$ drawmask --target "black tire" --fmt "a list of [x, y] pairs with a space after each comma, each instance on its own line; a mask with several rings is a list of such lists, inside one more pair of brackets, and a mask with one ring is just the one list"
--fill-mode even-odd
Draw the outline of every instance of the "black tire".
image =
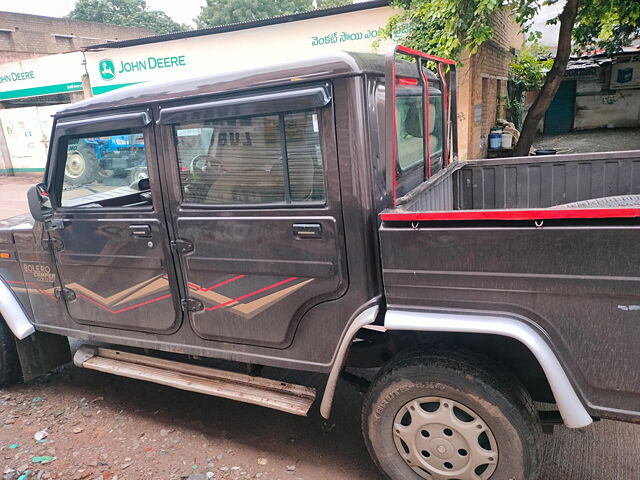
[[[369, 389], [363, 405], [362, 426], [365, 443], [376, 465], [391, 480], [419, 480], [433, 478], [429, 472], [436, 472], [438, 479], [464, 479], [474, 468], [475, 462], [484, 453], [476, 454], [479, 446], [470, 444], [469, 452], [453, 444], [457, 435], [458, 443], [472, 437], [483, 449], [485, 440], [492, 442], [486, 448], [496, 452], [496, 458], [488, 457], [493, 463], [484, 467], [478, 478], [496, 480], [534, 480], [538, 478], [543, 455], [542, 432], [540, 421], [531, 397], [518, 380], [502, 366], [488, 359], [469, 352], [452, 349], [435, 353], [415, 351], [400, 355], [381, 370]], [[442, 427], [442, 423], [428, 423], [424, 415], [440, 414], [458, 417], [451, 422], [453, 430]], [[414, 439], [413, 451], [400, 439], [404, 435]], [[486, 428], [489, 436], [485, 437], [470, 427]], [[401, 455], [400, 448], [404, 449], [404, 456], [412, 463], [413, 469]], [[414, 424], [415, 405], [423, 410], [416, 413]], [[401, 433], [399, 428], [406, 428], [410, 434]], [[430, 403], [409, 403], [417, 399]], [[474, 420], [463, 419], [461, 413]], [[439, 443], [447, 440], [451, 443]]]
[[16, 382], [20, 377], [20, 367], [13, 334], [9, 329], [1, 316], [0, 319], [0, 387], [6, 386]]
[[[76, 152], [70, 152], [67, 158], [67, 165], [65, 165], [65, 184], [73, 186], [89, 184], [95, 180], [99, 167], [99, 163], [95, 152], [91, 147], [80, 140]], [[71, 168], [81, 164], [83, 167]], [[69, 162], [75, 162], [72, 164]]]

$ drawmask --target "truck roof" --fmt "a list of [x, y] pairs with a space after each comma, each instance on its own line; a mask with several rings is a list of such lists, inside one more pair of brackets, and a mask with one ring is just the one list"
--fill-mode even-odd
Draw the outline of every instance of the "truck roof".
[[[58, 111], [56, 117], [87, 113], [102, 110], [169, 101], [254, 88], [259, 88], [340, 77], [357, 75], [366, 73], [384, 75], [385, 56], [380, 54], [344, 52], [338, 50], [314, 55], [306, 55], [280, 63], [184, 79], [160, 82], [146, 82], [117, 89], [70, 105]], [[416, 72], [409, 62], [399, 62], [398, 71], [407, 76], [416, 76]], [[436, 80], [436, 76], [428, 71], [429, 80]]]

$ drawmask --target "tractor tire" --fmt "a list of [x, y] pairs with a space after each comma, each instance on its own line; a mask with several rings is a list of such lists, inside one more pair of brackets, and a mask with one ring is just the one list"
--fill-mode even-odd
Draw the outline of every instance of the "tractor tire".
[[99, 163], [95, 151], [88, 145], [81, 143], [75, 151], [69, 153], [65, 167], [65, 174], [64, 183], [71, 186], [86, 185], [91, 183], [96, 179], [96, 175], [99, 169]]
[[375, 463], [388, 479], [395, 480], [490, 480], [534, 480], [538, 478], [543, 456], [542, 431], [540, 421], [531, 398], [517, 378], [500, 365], [488, 359], [469, 352], [453, 350], [431, 353], [415, 351], [399, 356], [382, 369], [368, 391], [363, 407], [362, 425], [365, 442]]
[[16, 382], [20, 379], [20, 365], [13, 334], [9, 329], [4, 320], [0, 316], [0, 387], [6, 386]]

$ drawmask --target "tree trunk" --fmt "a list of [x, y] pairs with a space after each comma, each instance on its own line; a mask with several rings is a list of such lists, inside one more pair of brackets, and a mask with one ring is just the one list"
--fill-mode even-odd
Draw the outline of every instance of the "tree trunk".
[[561, 83], [570, 57], [572, 34], [579, 4], [579, 0], [567, 0], [565, 7], [559, 17], [560, 23], [557, 51], [553, 65], [548, 73], [543, 86], [537, 98], [529, 110], [523, 125], [518, 142], [513, 151], [513, 156], [524, 156], [528, 155], [535, 135], [538, 124], [549, 107]]

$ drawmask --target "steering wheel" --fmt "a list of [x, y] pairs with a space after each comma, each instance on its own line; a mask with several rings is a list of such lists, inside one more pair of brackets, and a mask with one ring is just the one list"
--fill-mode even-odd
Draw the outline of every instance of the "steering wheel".
[[198, 154], [191, 160], [189, 170], [191, 174], [195, 176], [205, 173], [209, 168], [216, 160], [213, 156], [205, 154]]

